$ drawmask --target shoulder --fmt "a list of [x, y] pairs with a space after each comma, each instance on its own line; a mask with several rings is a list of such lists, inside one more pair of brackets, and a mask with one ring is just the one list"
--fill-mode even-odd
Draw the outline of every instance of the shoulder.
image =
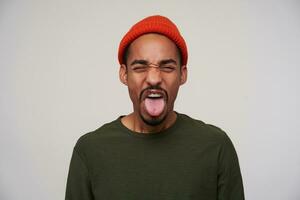
[[215, 142], [222, 143], [227, 140], [227, 141], [230, 140], [228, 136], [225, 131], [218, 127], [214, 125], [206, 123], [205, 122], [198, 119], [196, 119], [184, 114], [180, 114], [180, 116], [182, 120], [182, 128], [188, 132], [193, 133], [193, 135], [198, 136], [204, 139], [211, 140]]
[[201, 144], [212, 144], [216, 146], [220, 151], [229, 153], [230, 154], [236, 154], [234, 146], [230, 138], [225, 131], [218, 127], [214, 125], [210, 124], [208, 124], [200, 120], [194, 119], [186, 115], [181, 115], [182, 117], [185, 125], [184, 130], [188, 131], [184, 133], [190, 133], [189, 136], [190, 136], [196, 141], [201, 141]]
[[105, 141], [105, 138], [108, 138], [112, 136], [112, 134], [117, 132], [119, 131], [115, 131], [118, 129], [118, 122], [119, 121], [115, 120], [114, 121], [107, 123], [103, 125], [97, 129], [93, 131], [87, 133], [83, 135], [78, 139], [76, 144], [74, 148], [78, 151], [83, 151], [86, 149], [92, 148], [96, 146], [94, 145], [101, 145], [102, 142], [100, 141]]

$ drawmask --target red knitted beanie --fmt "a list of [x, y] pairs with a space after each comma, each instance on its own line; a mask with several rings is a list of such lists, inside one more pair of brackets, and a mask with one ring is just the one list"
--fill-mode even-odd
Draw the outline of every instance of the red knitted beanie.
[[187, 47], [185, 41], [181, 35], [178, 29], [174, 23], [169, 19], [163, 16], [155, 15], [156, 16], [152, 16], [145, 18], [134, 25], [131, 28], [126, 34], [121, 41], [119, 46], [118, 55], [118, 59], [120, 64], [124, 63], [123, 59], [126, 48], [136, 39], [142, 35], [148, 33], [156, 33], [161, 34], [167, 37], [175, 43], [180, 50], [181, 55], [181, 59], [182, 65], [186, 65], [187, 63], [188, 56]]

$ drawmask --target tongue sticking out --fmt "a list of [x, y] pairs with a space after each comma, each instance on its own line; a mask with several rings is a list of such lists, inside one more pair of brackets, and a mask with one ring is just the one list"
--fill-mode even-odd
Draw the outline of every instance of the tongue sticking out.
[[146, 111], [147, 111], [149, 115], [154, 116], [159, 116], [163, 111], [165, 104], [164, 99], [162, 98], [150, 99], [152, 98], [146, 98], [145, 101], [145, 105]]

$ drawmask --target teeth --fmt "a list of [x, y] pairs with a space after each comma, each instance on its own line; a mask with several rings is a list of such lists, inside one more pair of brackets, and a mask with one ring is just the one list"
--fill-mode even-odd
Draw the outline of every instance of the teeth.
[[163, 95], [159, 94], [155, 93], [157, 94], [153, 93], [151, 94], [149, 94], [148, 97], [153, 98], [157, 98], [162, 96]]

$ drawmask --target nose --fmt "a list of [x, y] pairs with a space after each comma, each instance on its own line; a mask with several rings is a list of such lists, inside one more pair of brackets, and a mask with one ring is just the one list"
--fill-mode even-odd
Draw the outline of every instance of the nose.
[[153, 86], [160, 85], [162, 81], [161, 72], [159, 68], [160, 67], [149, 67], [147, 74], [147, 76], [146, 80], [149, 85]]

